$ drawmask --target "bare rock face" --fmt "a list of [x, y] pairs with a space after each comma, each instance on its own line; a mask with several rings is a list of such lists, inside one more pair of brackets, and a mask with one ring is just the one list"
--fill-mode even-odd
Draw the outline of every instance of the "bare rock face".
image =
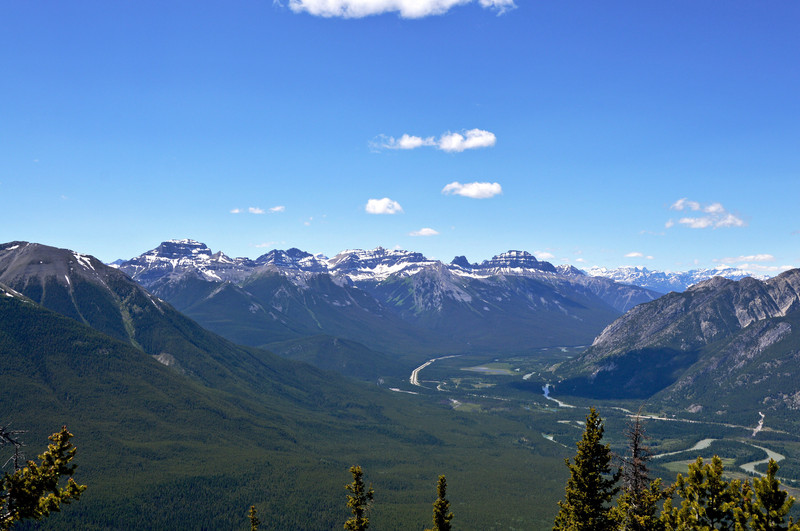
[[671, 293], [652, 302], [638, 306], [607, 327], [595, 340], [586, 355], [585, 360], [598, 359], [627, 350], [664, 346], [685, 350], [697, 349], [757, 322], [776, 317], [782, 317], [800, 307], [800, 270], [792, 270], [764, 282], [749, 277], [738, 282], [718, 277], [699, 283], [681, 294]]
[[670, 293], [654, 301], [637, 306], [604, 329], [581, 356], [562, 365], [558, 371], [568, 383], [560, 386], [578, 394], [626, 396], [649, 397], [657, 394], [660, 399], [689, 411], [736, 410], [732, 405], [746, 400], [769, 408], [794, 407], [796, 395], [796, 367], [800, 342], [800, 270], [792, 270], [765, 281], [749, 278], [738, 281], [716, 277], [692, 286], [683, 293]]

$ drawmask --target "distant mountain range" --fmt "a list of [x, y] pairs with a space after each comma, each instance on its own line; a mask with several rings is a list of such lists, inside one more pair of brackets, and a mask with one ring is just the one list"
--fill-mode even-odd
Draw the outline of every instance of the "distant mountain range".
[[231, 258], [194, 240], [170, 240], [135, 258], [114, 265], [154, 294], [210, 329], [240, 344], [270, 347], [276, 343], [321, 334], [356, 341], [373, 350], [417, 356], [446, 351], [522, 351], [531, 347], [586, 344], [610, 322], [635, 305], [658, 298], [659, 293], [555, 266], [523, 251], [508, 251], [476, 265], [459, 256], [448, 264], [427, 258], [416, 252], [383, 249], [342, 251], [331, 259], [296, 249], [274, 250], [256, 259]]
[[635, 307], [606, 328], [582, 355], [563, 364], [556, 373], [563, 380], [556, 388], [559, 393], [588, 396], [651, 399], [695, 412], [723, 414], [729, 419], [742, 412], [753, 416], [755, 410], [781, 415], [795, 415], [800, 408], [800, 392], [797, 387], [797, 368], [800, 361], [800, 269], [794, 269], [765, 281], [750, 278], [734, 281], [718, 277], [696, 284], [682, 293], [673, 292], [651, 302]]
[[666, 272], [651, 270], [643, 267], [626, 266], [614, 269], [595, 267], [585, 270], [586, 274], [596, 277], [608, 278], [620, 283], [639, 286], [664, 294], [674, 291], [683, 292], [691, 286], [714, 277], [721, 277], [733, 280], [740, 280], [747, 277], [752, 277], [761, 280], [765, 280], [770, 277], [763, 275], [754, 275], [747, 271], [727, 266], [709, 269], [699, 269], [682, 272]]

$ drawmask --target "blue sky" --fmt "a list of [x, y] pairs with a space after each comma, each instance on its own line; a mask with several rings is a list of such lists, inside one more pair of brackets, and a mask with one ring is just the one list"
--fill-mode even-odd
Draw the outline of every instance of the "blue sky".
[[793, 1], [550, 2], [525, 0], [310, 0], [26, 2], [15, 0], [0, 3], [0, 241], [26, 240], [75, 249], [108, 261], [135, 256], [170, 238], [194, 238], [233, 256], [257, 257], [271, 249], [294, 247], [330, 255], [347, 248], [400, 247], [447, 261], [459, 254], [477, 262], [509, 249], [527, 250], [542, 258], [579, 267], [641, 265], [654, 269], [680, 270], [729, 264], [769, 273], [800, 264], [800, 3]]

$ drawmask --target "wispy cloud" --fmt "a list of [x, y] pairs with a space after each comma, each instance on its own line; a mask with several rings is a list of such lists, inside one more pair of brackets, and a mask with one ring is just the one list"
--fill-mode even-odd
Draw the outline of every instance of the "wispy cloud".
[[479, 199], [489, 198], [502, 193], [502, 188], [500, 184], [496, 182], [492, 183], [486, 182], [475, 182], [463, 184], [457, 181], [446, 185], [442, 190], [442, 194], [449, 195], [453, 194], [462, 196]]
[[721, 203], [717, 202], [705, 205], [695, 201], [690, 200], [686, 198], [681, 198], [670, 206], [670, 210], [697, 212], [703, 214], [698, 216], [690, 217], [689, 216], [680, 218], [676, 221], [670, 218], [665, 224], [665, 228], [671, 228], [677, 223], [694, 229], [736, 227], [741, 227], [746, 225], [745, 221], [738, 216], [726, 210]]
[[770, 254], [756, 254], [754, 255], [743, 255], [736, 257], [727, 257], [719, 259], [714, 259], [713, 262], [725, 263], [729, 264], [731, 263], [754, 262], [770, 262], [775, 260], [774, 256]]
[[762, 254], [744, 255], [733, 257], [726, 257], [712, 260], [714, 262], [724, 266], [734, 267], [752, 274], [764, 274], [771, 275], [780, 273], [794, 268], [796, 266], [784, 265], [765, 265], [764, 262], [772, 262], [776, 259], [772, 254]]
[[422, 228], [421, 230], [415, 231], [409, 233], [409, 236], [434, 236], [439, 234], [439, 232], [431, 228]]
[[447, 152], [462, 152], [466, 150], [491, 147], [496, 144], [496, 134], [476, 128], [459, 132], [448, 132], [443, 134], [437, 139], [432, 136], [426, 137], [404, 134], [398, 138], [392, 136], [380, 135], [370, 142], [370, 146], [376, 150], [386, 149], [399, 150], [409, 150], [427, 146]]
[[401, 206], [398, 202], [385, 197], [381, 199], [369, 199], [365, 208], [366, 212], [370, 214], [395, 214], [404, 212]]
[[761, 264], [744, 263], [737, 265], [737, 268], [753, 273], [776, 274], [789, 270], [794, 268], [795, 266], [786, 265], [778, 266], [769, 266]]
[[372, 145], [379, 148], [407, 150], [414, 149], [424, 146], [435, 146], [436, 144], [434, 137], [423, 138], [418, 136], [403, 134], [402, 136], [396, 139], [390, 136], [379, 136], [377, 142], [373, 141]]
[[535, 250], [534, 255], [537, 259], [544, 260], [554, 259], [556, 257], [552, 253], [544, 251], [536, 251]]
[[650, 255], [645, 256], [643, 253], [639, 252], [630, 252], [625, 255], [626, 258], [644, 258], [650, 260], [654, 259], [654, 257]]
[[[245, 211], [251, 214], [261, 215], [267, 213], [265, 210], [259, 207], [250, 207]], [[285, 211], [285, 206], [275, 206], [268, 209], [269, 213], [279, 213]], [[245, 212], [242, 208], [234, 208], [229, 211], [232, 214], [239, 214]]]
[[[455, 6], [476, 3], [485, 9], [489, 9], [501, 14], [516, 8], [514, 0], [462, 0], [288, 0], [288, 7], [295, 13], [305, 12], [312, 15], [326, 17], [359, 18], [387, 13], [397, 13], [404, 18], [420, 18], [433, 15], [440, 15], [445, 13]], [[274, 0], [274, 4], [285, 6], [284, 0]]]

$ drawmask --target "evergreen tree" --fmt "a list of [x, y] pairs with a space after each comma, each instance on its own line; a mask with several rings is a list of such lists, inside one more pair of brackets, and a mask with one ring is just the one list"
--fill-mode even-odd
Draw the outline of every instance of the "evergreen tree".
[[25, 467], [15, 467], [13, 474], [3, 473], [0, 489], [0, 530], [6, 531], [15, 523], [24, 519], [42, 520], [52, 512], [60, 510], [60, 506], [79, 499], [86, 486], [77, 484], [70, 476], [63, 488], [58, 485], [63, 477], [72, 475], [77, 467], [71, 463], [77, 449], [69, 442], [72, 435], [64, 426], [61, 431], [50, 436], [51, 443], [46, 451], [39, 456], [40, 464], [30, 460]]
[[450, 506], [449, 502], [446, 498], [446, 479], [444, 475], [440, 475], [438, 479], [437, 490], [437, 499], [433, 505], [433, 527], [430, 529], [426, 529], [426, 531], [451, 531], [451, 526], [450, 522], [455, 515], [449, 511]]
[[251, 527], [251, 531], [258, 531], [258, 528], [261, 522], [257, 515], [257, 512], [255, 506], [251, 506], [249, 510], [248, 516], [250, 523]]
[[747, 510], [751, 526], [754, 531], [800, 531], [800, 524], [794, 524], [791, 518], [787, 524], [785, 518], [795, 501], [794, 497], [788, 495], [786, 491], [780, 489], [780, 483], [776, 477], [778, 466], [774, 460], [770, 458], [766, 477], [753, 479], [753, 498], [749, 501]]
[[347, 496], [347, 506], [352, 512], [353, 516], [345, 522], [344, 528], [350, 531], [363, 531], [369, 528], [369, 520], [366, 515], [373, 500], [374, 492], [371, 486], [368, 490], [365, 487], [363, 479], [363, 472], [361, 466], [351, 466], [350, 471], [353, 477], [353, 482], [344, 486], [349, 493]]
[[622, 493], [617, 502], [617, 510], [620, 529], [624, 531], [657, 531], [663, 528], [663, 524], [657, 514], [659, 502], [669, 494], [662, 488], [661, 479], [651, 480], [649, 475], [648, 462], [651, 456], [650, 450], [645, 443], [647, 437], [639, 413], [629, 424], [627, 433], [629, 454], [623, 458], [622, 487]]
[[618, 469], [612, 473], [610, 447], [601, 443], [604, 431], [603, 422], [592, 407], [586, 419], [586, 426], [581, 440], [577, 444], [578, 451], [573, 464], [567, 458], [566, 463], [570, 471], [570, 477], [567, 484], [564, 501], [559, 502], [560, 510], [555, 520], [554, 531], [603, 531], [615, 529], [616, 525], [615, 517], [616, 513], [610, 505], [619, 488], [615, 486], [621, 473]]
[[746, 527], [746, 499], [751, 498], [750, 483], [737, 480], [727, 481], [723, 478], [723, 465], [719, 456], [713, 456], [711, 463], [705, 464], [700, 456], [689, 468], [688, 477], [678, 475], [675, 487], [677, 495], [681, 498], [681, 507], [673, 507], [672, 500], [666, 500], [661, 519], [668, 531], [706, 529], [737, 531]]

